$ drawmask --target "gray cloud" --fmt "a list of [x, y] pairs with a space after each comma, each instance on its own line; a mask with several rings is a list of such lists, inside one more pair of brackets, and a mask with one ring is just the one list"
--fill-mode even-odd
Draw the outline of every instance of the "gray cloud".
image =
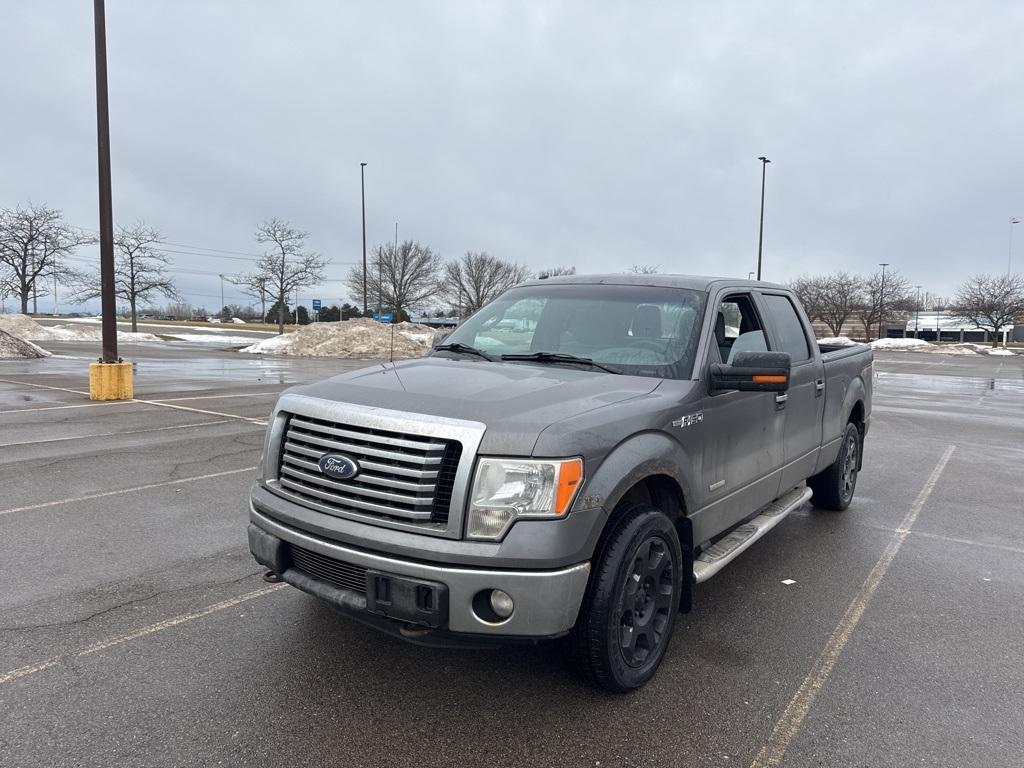
[[[346, 298], [340, 278], [360, 255], [359, 164], [366, 160], [369, 243], [391, 239], [394, 227], [451, 257], [480, 248], [533, 266], [573, 263], [582, 271], [620, 271], [634, 263], [660, 264], [663, 271], [745, 275], [755, 264], [761, 153], [770, 156], [765, 239], [766, 278], [784, 280], [805, 272], [842, 268], [867, 272], [886, 260], [934, 293], [950, 293], [966, 271], [1006, 269], [1008, 215], [1023, 214], [1021, 141], [1024, 111], [1018, 96], [1024, 7], [1000, 2], [795, 4], [427, 3], [107, 2], [115, 219], [145, 219], [177, 242], [249, 253], [256, 222], [276, 214], [312, 232], [311, 245], [331, 257], [330, 282], [310, 292], [330, 301]], [[89, 3], [52, 0], [4, 7], [0, 94], [6, 115], [0, 146], [0, 206], [33, 200], [61, 207], [73, 224], [96, 227], [92, 21]], [[180, 280], [195, 304], [217, 305], [218, 278], [185, 274]], [[178, 255], [180, 269], [236, 272], [245, 262]], [[1024, 231], [1016, 262], [1024, 268]]]

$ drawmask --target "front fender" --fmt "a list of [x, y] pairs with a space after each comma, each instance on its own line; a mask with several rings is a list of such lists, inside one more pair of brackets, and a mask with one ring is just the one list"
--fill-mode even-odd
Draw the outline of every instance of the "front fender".
[[692, 476], [695, 466], [680, 444], [662, 432], [649, 431], [636, 434], [619, 443], [604, 459], [585, 483], [579, 497], [586, 507], [599, 507], [604, 510], [606, 519], [629, 490], [638, 482], [653, 475], [665, 475], [673, 479], [678, 485], [684, 500], [692, 500]]

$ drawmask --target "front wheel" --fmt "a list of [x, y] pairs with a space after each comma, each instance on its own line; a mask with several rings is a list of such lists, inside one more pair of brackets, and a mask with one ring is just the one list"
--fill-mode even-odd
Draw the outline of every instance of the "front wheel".
[[661, 510], [648, 506], [636, 506], [617, 521], [598, 560], [576, 624], [567, 640], [568, 661], [592, 684], [607, 691], [622, 693], [639, 688], [654, 676], [667, 650], [679, 605], [683, 575], [681, 547], [673, 522]]
[[816, 507], [834, 511], [843, 511], [848, 507], [853, 499], [861, 457], [862, 440], [860, 431], [854, 423], [848, 423], [842, 439], [839, 453], [834, 463], [825, 470], [807, 481], [808, 486], [812, 489], [811, 503]]

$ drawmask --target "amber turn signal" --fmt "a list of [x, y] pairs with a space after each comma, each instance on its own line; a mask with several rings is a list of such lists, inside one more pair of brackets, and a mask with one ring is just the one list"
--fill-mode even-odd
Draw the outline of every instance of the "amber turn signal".
[[583, 477], [583, 464], [582, 459], [577, 458], [563, 461], [559, 468], [555, 504], [556, 514], [563, 515], [567, 512]]

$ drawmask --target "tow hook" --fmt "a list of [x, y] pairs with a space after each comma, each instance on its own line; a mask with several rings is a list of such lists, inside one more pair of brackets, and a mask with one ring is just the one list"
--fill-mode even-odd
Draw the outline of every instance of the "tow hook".
[[280, 575], [272, 571], [267, 571], [262, 575], [263, 580], [268, 583], [274, 584], [282, 582], [282, 579]]

